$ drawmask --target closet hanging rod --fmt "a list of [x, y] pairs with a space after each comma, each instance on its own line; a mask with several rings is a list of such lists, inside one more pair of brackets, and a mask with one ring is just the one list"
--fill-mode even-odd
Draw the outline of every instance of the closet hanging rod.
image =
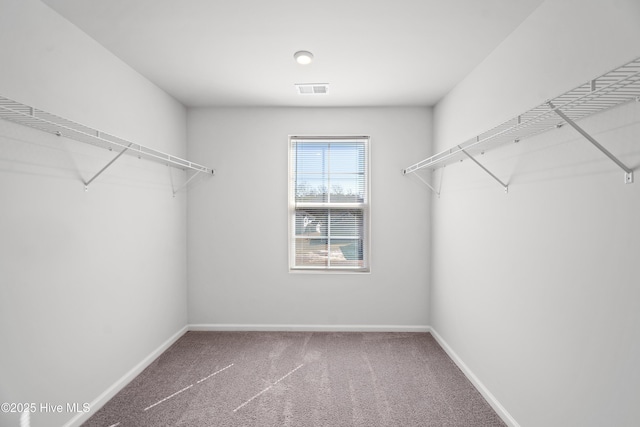
[[464, 151], [483, 152], [499, 145], [511, 142], [518, 142], [522, 139], [562, 126], [568, 122], [558, 117], [555, 111], [548, 106], [551, 102], [573, 122], [596, 113], [633, 100], [640, 101], [640, 57], [574, 89], [545, 102], [463, 143], [441, 152], [403, 169], [403, 174], [408, 174], [424, 168], [430, 168], [435, 169], [466, 158]]
[[113, 151], [125, 152], [143, 158], [181, 169], [188, 169], [211, 174], [215, 173], [213, 169], [170, 154], [128, 141], [92, 128], [55, 115], [18, 102], [5, 97], [0, 96], [0, 118], [56, 135], [65, 137]]

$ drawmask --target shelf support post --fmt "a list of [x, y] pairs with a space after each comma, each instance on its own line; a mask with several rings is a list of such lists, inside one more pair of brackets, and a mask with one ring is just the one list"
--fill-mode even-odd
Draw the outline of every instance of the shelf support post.
[[90, 179], [86, 182], [85, 183], [85, 191], [88, 191], [88, 186], [100, 175], [108, 168], [117, 160], [131, 147], [132, 143], [131, 143], [119, 153], [106, 165], [99, 171]]
[[458, 146], [462, 152], [463, 153], [469, 158], [477, 165], [488, 174], [501, 185], [504, 189], [505, 193], [508, 193], [508, 185], [504, 183], [491, 172], [484, 166], [480, 163], [472, 156], [466, 151], [459, 146]]
[[589, 134], [568, 117], [557, 107], [552, 102], [548, 102], [548, 104], [555, 113], [578, 132], [617, 165], [625, 172], [624, 177], [625, 184], [629, 184], [634, 182], [633, 171], [623, 163], [603, 146], [599, 143]]

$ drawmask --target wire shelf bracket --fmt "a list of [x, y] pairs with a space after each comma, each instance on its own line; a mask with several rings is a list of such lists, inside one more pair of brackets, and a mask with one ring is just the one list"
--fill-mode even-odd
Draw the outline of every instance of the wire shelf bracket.
[[[177, 193], [184, 189], [186, 189], [189, 183], [201, 173], [202, 173], [202, 171], [196, 170], [193, 175], [189, 178], [180, 186], [177, 189], [173, 190], [173, 197], [175, 197]], [[211, 170], [211, 175], [215, 175], [215, 169]]]
[[506, 194], [507, 192], [508, 194], [508, 184], [503, 183], [498, 177], [491, 172], [483, 165], [479, 162], [465, 150], [461, 148], [460, 148], [462, 152], [478, 166], [483, 170], [502, 186]]
[[88, 186], [101, 174], [125, 153], [131, 145], [130, 143], [129, 146], [125, 148], [117, 155], [106, 165], [99, 171], [90, 179], [84, 183], [85, 185], [85, 191], [88, 191]]
[[[89, 185], [125, 153], [133, 155], [183, 170], [193, 170], [197, 172], [195, 175], [202, 173], [214, 175], [216, 171], [205, 166], [138, 144], [131, 142], [72, 121], [1, 96], [0, 97], [0, 118], [59, 136], [63, 136], [77, 141], [93, 145], [110, 151], [121, 150], [116, 156], [90, 179], [84, 183], [85, 191], [88, 190]], [[179, 188], [185, 188], [193, 177]]]
[[423, 178], [418, 174], [416, 173], [414, 176], [416, 177], [425, 185], [439, 197], [440, 196], [440, 192], [437, 190]]
[[628, 184], [634, 181], [633, 170], [628, 167], [579, 126], [576, 122], [591, 115], [631, 101], [640, 101], [640, 57], [632, 61], [582, 85], [577, 87], [519, 115], [463, 143], [441, 152], [403, 169], [403, 174], [407, 175], [425, 168], [433, 170], [464, 159], [470, 158], [488, 173], [508, 191], [508, 186], [475, 160], [475, 155], [508, 143], [518, 142], [523, 139], [569, 124], [624, 171], [624, 182]]
[[599, 150], [610, 159], [624, 171], [624, 181], [626, 184], [633, 183], [633, 170], [628, 167], [583, 129], [567, 116], [551, 102], [547, 103], [551, 109], [568, 124], [572, 127]]

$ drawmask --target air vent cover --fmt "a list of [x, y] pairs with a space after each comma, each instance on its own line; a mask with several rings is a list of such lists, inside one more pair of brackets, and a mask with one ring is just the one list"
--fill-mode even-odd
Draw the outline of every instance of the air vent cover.
[[328, 93], [328, 89], [329, 83], [306, 83], [304, 84], [295, 84], [298, 94], [303, 95], [324, 95]]

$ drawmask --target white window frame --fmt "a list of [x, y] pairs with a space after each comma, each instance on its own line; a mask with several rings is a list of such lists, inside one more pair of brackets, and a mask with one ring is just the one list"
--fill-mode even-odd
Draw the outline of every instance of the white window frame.
[[[295, 273], [300, 272], [323, 273], [369, 273], [371, 266], [371, 191], [370, 187], [371, 165], [370, 159], [371, 155], [371, 136], [348, 136], [294, 136], [290, 135], [288, 139], [288, 213], [288, 237], [289, 259], [289, 271]], [[293, 162], [292, 143], [295, 141], [316, 141], [320, 142], [365, 140], [366, 153], [365, 158], [365, 196], [363, 203], [296, 203], [296, 191], [295, 174]], [[363, 220], [363, 233], [362, 240], [363, 266], [331, 266], [328, 258], [328, 266], [296, 266], [296, 252], [295, 247], [296, 235], [296, 208], [337, 209], [357, 209], [362, 210]], [[327, 236], [329, 242], [332, 237], [329, 232]], [[341, 241], [340, 237], [335, 238]]]

